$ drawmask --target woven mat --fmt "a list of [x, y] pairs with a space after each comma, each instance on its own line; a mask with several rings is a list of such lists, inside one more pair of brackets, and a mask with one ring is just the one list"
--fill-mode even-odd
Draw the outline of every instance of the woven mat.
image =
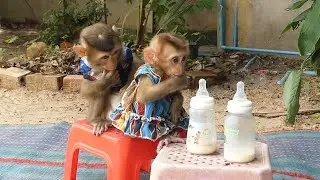
[[[63, 166], [65, 154], [66, 143], [68, 136], [70, 125], [64, 122], [51, 125], [26, 125], [10, 126], [0, 125], [0, 180], [58, 180], [62, 179], [63, 175]], [[268, 143], [271, 157], [274, 179], [320, 179], [320, 131], [295, 131], [293, 132], [278, 132], [259, 134], [257, 138], [261, 141]], [[86, 152], [80, 151], [79, 165], [77, 179], [80, 180], [98, 180], [106, 178], [105, 162], [101, 159], [93, 156]], [[141, 180], [149, 179], [149, 175], [145, 173], [141, 173]], [[217, 136], [221, 139], [222, 135]]]

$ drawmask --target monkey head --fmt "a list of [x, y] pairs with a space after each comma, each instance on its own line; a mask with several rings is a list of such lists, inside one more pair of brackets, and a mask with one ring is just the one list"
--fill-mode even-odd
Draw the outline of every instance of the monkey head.
[[159, 68], [166, 76], [179, 76], [183, 75], [187, 58], [189, 55], [189, 49], [188, 42], [182, 38], [168, 33], [160, 33], [153, 38], [150, 42], [150, 45], [144, 49], [144, 57], [145, 61], [155, 68]]
[[101, 23], [97, 23], [83, 29], [80, 34], [80, 41], [82, 49], [82, 54], [86, 54], [88, 61], [92, 67], [94, 69], [98, 71], [112, 71], [116, 70], [120, 53], [122, 52], [122, 44], [120, 38], [116, 32], [115, 32], [109, 27], [105, 24]]

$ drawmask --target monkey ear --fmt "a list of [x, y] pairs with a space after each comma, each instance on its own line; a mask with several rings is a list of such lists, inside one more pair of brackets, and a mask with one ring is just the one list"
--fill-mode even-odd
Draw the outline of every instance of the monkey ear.
[[74, 46], [73, 49], [78, 55], [82, 57], [87, 56], [87, 49], [81, 45], [76, 45], [78, 46]]
[[144, 60], [146, 63], [153, 64], [155, 63], [155, 54], [154, 50], [149, 47], [148, 47], [144, 49]]
[[116, 25], [113, 25], [112, 27], [112, 31], [113, 31], [118, 34], [120, 34], [121, 28], [116, 27]]

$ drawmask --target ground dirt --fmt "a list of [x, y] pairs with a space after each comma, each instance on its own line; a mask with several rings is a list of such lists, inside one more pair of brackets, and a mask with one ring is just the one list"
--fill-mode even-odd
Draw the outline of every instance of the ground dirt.
[[[72, 122], [78, 119], [84, 118], [87, 110], [87, 102], [77, 94], [68, 94], [61, 92], [51, 92], [47, 91], [33, 92], [23, 88], [18, 90], [10, 90], [0, 89], [0, 124], [41, 124], [56, 123], [62, 121]], [[247, 84], [246, 91], [247, 95], [254, 103], [254, 112], [284, 112], [284, 107], [282, 97], [282, 86], [275, 83], [278, 78], [272, 77], [268, 77], [264, 79], [257, 77], [243, 81]], [[257, 129], [260, 131], [307, 128], [319, 129], [320, 125], [320, 120], [319, 116], [311, 115], [298, 115], [296, 127], [285, 124], [285, 116], [273, 118], [266, 118], [256, 117], [257, 123]], [[226, 113], [225, 111], [227, 102], [234, 95], [236, 82], [237, 81], [233, 80], [223, 84], [210, 87], [209, 92], [214, 95], [216, 106], [216, 119], [218, 132], [223, 130], [223, 123]], [[314, 80], [311, 84], [309, 99], [302, 91], [301, 105], [301, 109], [310, 109], [319, 108], [320, 104], [319, 85], [319, 81]], [[185, 90], [183, 94], [185, 98], [185, 108], [189, 108], [190, 97], [196, 94], [194, 90]]]
[[[216, 109], [216, 121], [218, 131], [223, 131], [223, 124], [226, 113], [225, 111], [227, 103], [234, 95], [237, 81], [244, 81], [248, 98], [254, 102], [254, 112], [285, 112], [283, 101], [283, 85], [277, 84], [277, 81], [282, 78], [286, 71], [294, 67], [299, 67], [302, 58], [266, 55], [266, 54], [259, 55], [243, 53], [229, 52], [227, 53], [214, 53], [213, 57], [209, 61], [213, 62], [208, 66], [211, 70], [217, 68], [222, 68], [226, 73], [227, 77], [224, 81], [216, 82], [216, 85], [209, 87], [209, 93], [215, 97]], [[78, 94], [68, 94], [61, 92], [50, 92], [48, 91], [34, 92], [22, 88], [17, 90], [10, 90], [0, 89], [0, 124], [41, 124], [56, 123], [61, 121], [65, 121], [71, 123], [79, 119], [84, 118], [87, 110], [87, 102]], [[295, 126], [285, 124], [286, 117], [282, 116], [274, 118], [268, 118], [256, 117], [258, 131], [278, 130], [289, 129], [320, 129], [320, 114], [315, 114], [311, 115], [299, 115]], [[303, 78], [310, 80], [310, 88], [306, 88], [303, 83], [302, 88], [300, 106], [300, 110], [320, 108], [320, 89], [319, 78], [308, 76]], [[190, 97], [195, 96], [195, 90], [184, 90], [183, 94], [185, 98], [184, 107], [189, 109]], [[237, 72], [244, 67], [250, 59], [257, 55], [257, 59], [249, 67], [246, 73]], [[0, 35], [0, 39], [4, 40], [6, 38]], [[30, 40], [35, 38], [24, 38]], [[4, 44], [0, 44], [4, 48]], [[8, 49], [12, 49], [11, 45]]]

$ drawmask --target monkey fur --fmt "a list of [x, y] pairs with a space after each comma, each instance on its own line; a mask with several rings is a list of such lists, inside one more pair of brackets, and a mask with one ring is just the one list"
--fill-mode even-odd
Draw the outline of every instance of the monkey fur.
[[186, 59], [189, 53], [188, 43], [183, 39], [179, 37], [174, 36], [169, 33], [161, 33], [153, 38], [150, 43], [150, 46], [144, 50], [144, 58], [147, 63], [151, 64], [155, 72], [159, 74], [163, 74], [168, 77], [158, 85], [152, 85], [152, 83], [146, 76], [141, 82], [140, 93], [136, 94], [139, 101], [146, 102], [153, 101], [164, 97], [170, 94], [173, 99], [171, 106], [171, 111], [172, 121], [176, 123], [180, 114], [182, 108], [183, 102], [183, 97], [180, 90], [188, 88], [190, 83], [190, 79], [185, 74], [185, 67]]
[[118, 34], [105, 24], [101, 23], [97, 23], [83, 29], [80, 34], [80, 38], [82, 54], [85, 54], [87, 58], [87, 66], [91, 69], [89, 74], [84, 72], [84, 79], [81, 85], [81, 95], [88, 100], [89, 107], [87, 114], [87, 121], [94, 126], [93, 131], [93, 135], [100, 135], [110, 127], [112, 123], [108, 116], [108, 112], [111, 111], [111, 98], [112, 94], [119, 91], [126, 83], [128, 80], [127, 70], [131, 69], [132, 61], [124, 62], [124, 50], [122, 46], [122, 43]]
[[[185, 74], [185, 66], [186, 60], [189, 54], [188, 42], [181, 38], [173, 35], [169, 33], [161, 33], [154, 37], [151, 41], [149, 47], [144, 49], [144, 57], [145, 61], [151, 65], [154, 71], [158, 74], [162, 74], [163, 80], [158, 84], [153, 84], [149, 78], [145, 76], [141, 79], [137, 93], [137, 100], [140, 102], [145, 103], [159, 99], [160, 99], [169, 95], [172, 99], [171, 106], [171, 121], [176, 125], [181, 115], [181, 111], [183, 107], [183, 97], [180, 91], [189, 87], [190, 85], [190, 79]], [[177, 142], [184, 143], [185, 140], [171, 135], [167, 135], [159, 143], [157, 151], [168, 144], [173, 142]]]

